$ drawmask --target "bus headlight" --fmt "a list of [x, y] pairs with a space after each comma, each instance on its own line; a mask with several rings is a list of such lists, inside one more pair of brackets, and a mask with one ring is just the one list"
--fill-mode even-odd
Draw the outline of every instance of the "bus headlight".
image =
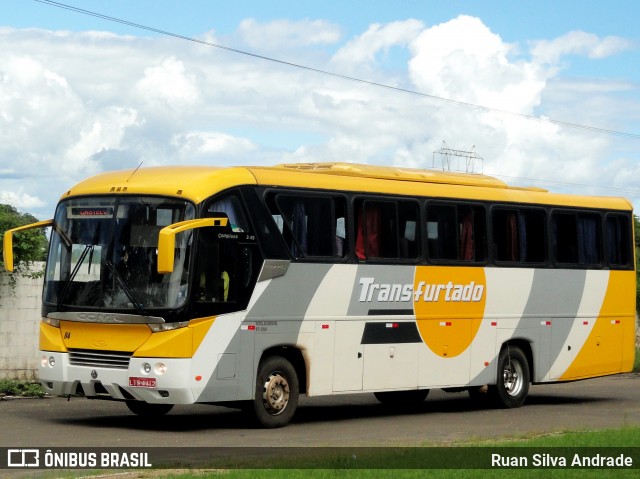
[[154, 367], [154, 371], [156, 375], [160, 376], [165, 374], [167, 370], [167, 366], [163, 363], [159, 362], [161, 363], [156, 363]]
[[151, 371], [151, 365], [148, 363], [146, 362], [142, 364], [141, 368], [141, 372], [144, 374], [149, 374]]
[[43, 368], [48, 367], [54, 367], [56, 362], [55, 357], [51, 356], [47, 358], [47, 356], [43, 355], [41, 357], [41, 365]]

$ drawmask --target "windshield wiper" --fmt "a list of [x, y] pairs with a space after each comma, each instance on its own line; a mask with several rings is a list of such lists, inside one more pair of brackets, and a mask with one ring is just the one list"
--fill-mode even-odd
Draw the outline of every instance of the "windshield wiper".
[[140, 314], [144, 314], [145, 312], [144, 308], [141, 303], [139, 303], [131, 289], [124, 279], [116, 269], [113, 263], [107, 260], [104, 263], [114, 276], [114, 277], [126, 295]]
[[63, 244], [64, 244], [68, 252], [72, 249], [72, 242], [71, 240], [65, 232], [58, 224], [54, 222], [52, 226], [54, 231], [57, 232], [61, 239]]
[[88, 253], [93, 252], [94, 246], [93, 244], [87, 244], [81, 254], [76, 264], [67, 281], [64, 286], [57, 304], [57, 308], [60, 309], [68, 293], [71, 284], [75, 278]]

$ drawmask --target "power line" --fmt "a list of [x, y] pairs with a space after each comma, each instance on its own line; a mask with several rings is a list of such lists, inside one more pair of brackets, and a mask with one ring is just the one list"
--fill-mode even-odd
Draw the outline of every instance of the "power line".
[[398, 92], [422, 97], [430, 100], [437, 101], [486, 112], [491, 112], [518, 117], [528, 120], [552, 124], [563, 127], [594, 133], [598, 133], [633, 140], [640, 140], [640, 134], [597, 127], [528, 114], [519, 113], [433, 95], [417, 91], [363, 79], [279, 59], [242, 50], [210, 42], [141, 24], [95, 12], [52, 0], [34, 0], [37, 2], [112, 22], [155, 33], [207, 46], [250, 57], [312, 72], [323, 75]]
[[514, 180], [525, 181], [535, 183], [543, 183], [552, 185], [565, 186], [573, 188], [594, 189], [609, 191], [615, 191], [621, 193], [626, 193], [636, 195], [640, 194], [640, 188], [630, 188], [607, 186], [601, 186], [589, 185], [577, 183], [565, 182], [554, 180], [548, 180], [515, 176], [510, 176], [488, 172], [486, 174], [493, 177]]

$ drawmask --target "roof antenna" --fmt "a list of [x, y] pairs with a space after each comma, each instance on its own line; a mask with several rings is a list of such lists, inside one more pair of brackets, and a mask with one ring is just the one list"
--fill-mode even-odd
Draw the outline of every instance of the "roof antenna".
[[126, 181], [128, 183], [130, 180], [140, 168], [142, 166], [143, 162], [142, 160], [136, 169], [135, 169]]

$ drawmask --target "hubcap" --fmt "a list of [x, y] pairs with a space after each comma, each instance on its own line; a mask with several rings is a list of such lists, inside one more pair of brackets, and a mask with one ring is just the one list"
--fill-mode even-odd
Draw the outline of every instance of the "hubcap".
[[278, 372], [272, 372], [265, 382], [263, 392], [263, 403], [267, 412], [272, 415], [278, 415], [285, 409], [289, 401], [290, 389], [287, 380]]
[[511, 396], [518, 396], [521, 391], [523, 386], [522, 371], [522, 366], [519, 361], [511, 360], [509, 364], [506, 365], [503, 374], [504, 386], [507, 392]]

